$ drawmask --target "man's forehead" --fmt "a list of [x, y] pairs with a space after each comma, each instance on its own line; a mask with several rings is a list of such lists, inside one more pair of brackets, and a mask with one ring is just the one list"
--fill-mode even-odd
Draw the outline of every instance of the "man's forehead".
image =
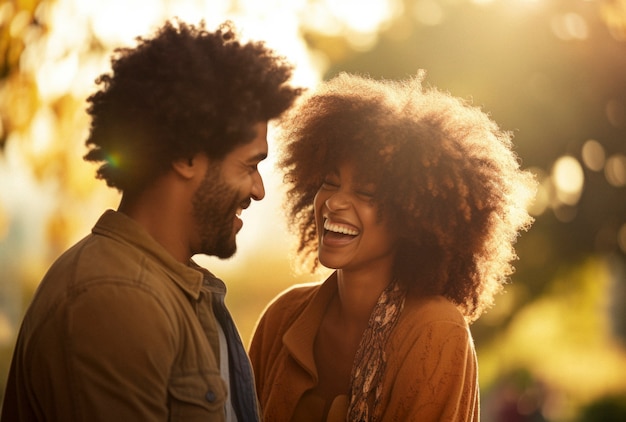
[[247, 162], [258, 162], [264, 160], [268, 155], [268, 144], [266, 138], [258, 136], [250, 142], [238, 146], [228, 155], [234, 158]]

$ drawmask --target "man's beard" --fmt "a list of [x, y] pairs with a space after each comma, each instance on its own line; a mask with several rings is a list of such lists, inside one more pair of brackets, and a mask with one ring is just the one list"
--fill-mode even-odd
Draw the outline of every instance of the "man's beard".
[[220, 166], [208, 169], [204, 179], [196, 191], [193, 198], [193, 213], [196, 220], [200, 239], [200, 249], [198, 253], [216, 256], [223, 259], [233, 256], [236, 251], [236, 241], [233, 227], [236, 210], [243, 201], [239, 199], [239, 192], [233, 189], [220, 178]]

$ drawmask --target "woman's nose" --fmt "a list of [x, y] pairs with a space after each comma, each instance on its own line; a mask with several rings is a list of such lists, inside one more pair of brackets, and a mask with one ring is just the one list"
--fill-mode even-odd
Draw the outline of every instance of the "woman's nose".
[[325, 202], [326, 207], [331, 211], [335, 211], [347, 208], [350, 202], [349, 197], [344, 191], [338, 190], [331, 195]]

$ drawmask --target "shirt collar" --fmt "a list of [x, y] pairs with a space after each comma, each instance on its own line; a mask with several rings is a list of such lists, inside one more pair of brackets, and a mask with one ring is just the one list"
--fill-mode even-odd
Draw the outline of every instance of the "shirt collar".
[[189, 266], [177, 261], [161, 244], [156, 241], [134, 220], [123, 213], [108, 209], [100, 218], [92, 230], [94, 234], [110, 237], [141, 250], [149, 257], [158, 262], [161, 267], [168, 273], [173, 281], [185, 292], [195, 299], [199, 298], [203, 280], [203, 272], [198, 269], [202, 268], [191, 261]]

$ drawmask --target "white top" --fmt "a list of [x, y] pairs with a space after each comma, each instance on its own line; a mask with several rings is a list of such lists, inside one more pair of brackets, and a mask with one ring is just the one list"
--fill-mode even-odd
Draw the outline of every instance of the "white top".
[[228, 347], [225, 335], [220, 324], [218, 323], [219, 344], [220, 350], [220, 372], [221, 376], [226, 382], [228, 392], [225, 404], [225, 422], [237, 422], [237, 417], [231, 402], [231, 400], [229, 370], [229, 364]]

